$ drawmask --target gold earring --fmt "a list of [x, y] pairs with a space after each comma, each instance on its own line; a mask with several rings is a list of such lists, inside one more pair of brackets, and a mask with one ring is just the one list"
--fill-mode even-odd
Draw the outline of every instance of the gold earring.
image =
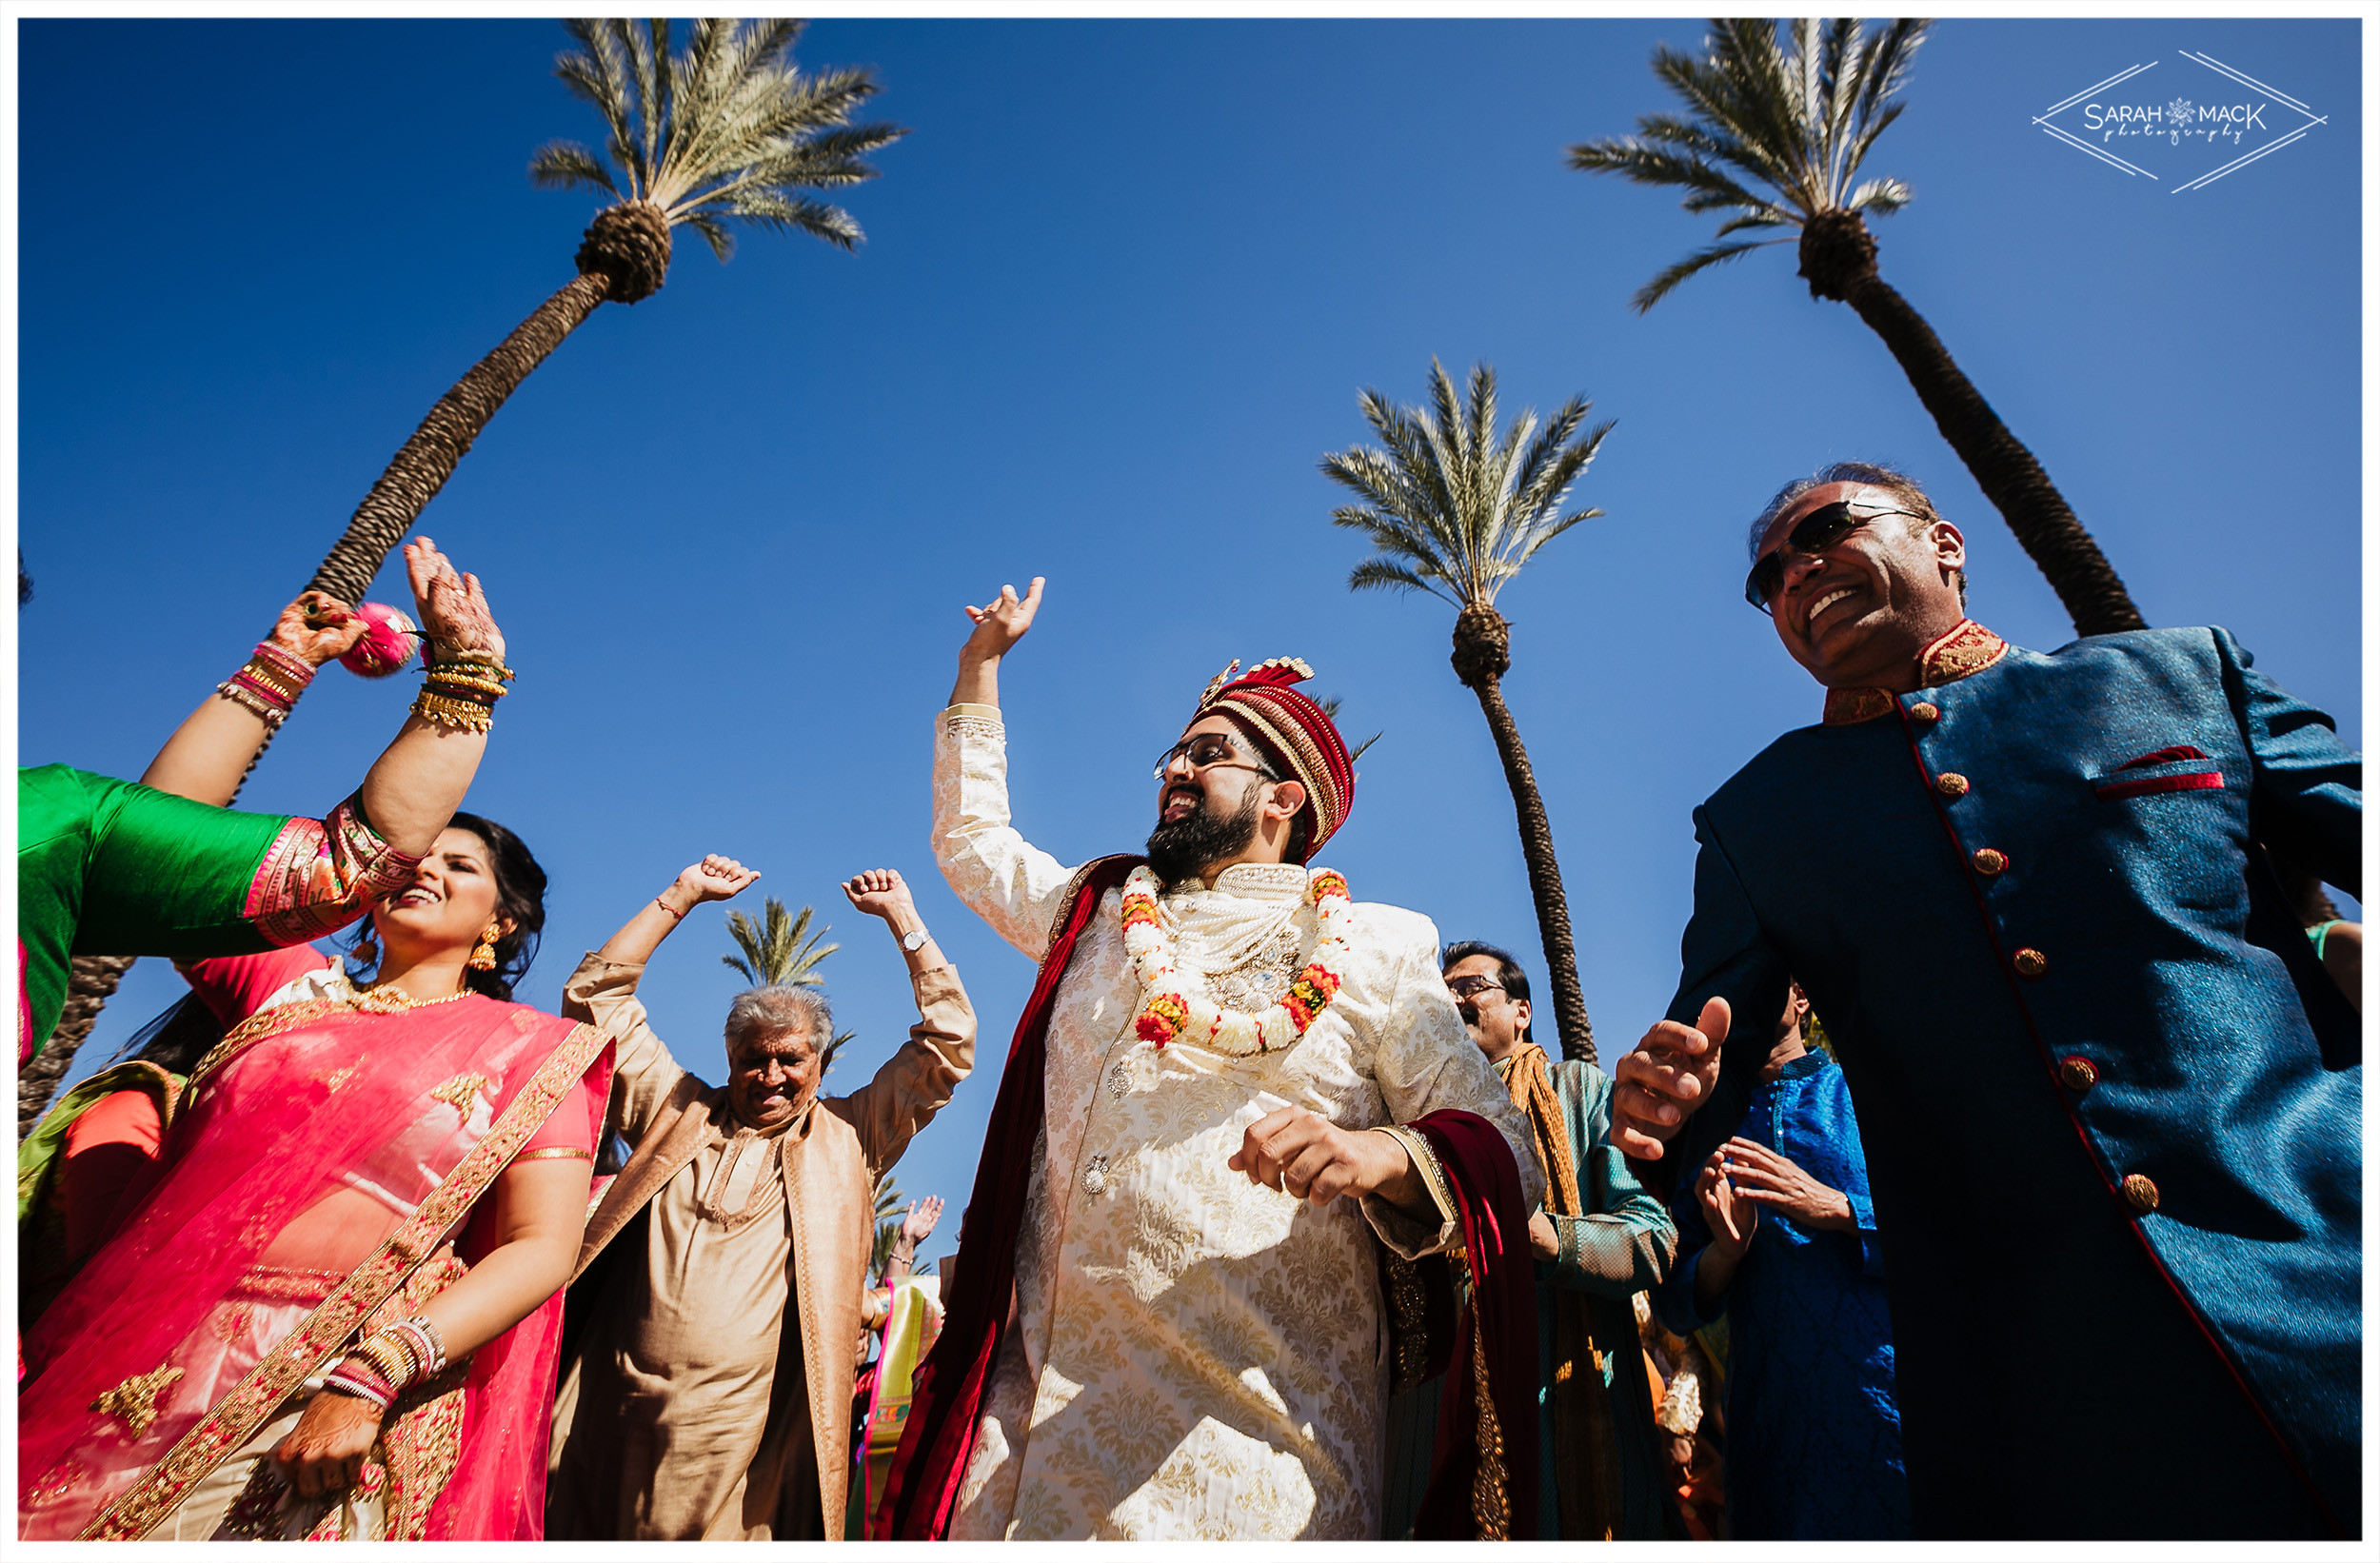
[[497, 964], [494, 943], [502, 933], [501, 925], [492, 920], [484, 929], [479, 942], [468, 959], [467, 964], [472, 970], [486, 971], [494, 969]]
[[367, 966], [376, 965], [380, 956], [370, 926], [367, 921], [363, 931], [359, 936], [351, 952], [358, 961]]

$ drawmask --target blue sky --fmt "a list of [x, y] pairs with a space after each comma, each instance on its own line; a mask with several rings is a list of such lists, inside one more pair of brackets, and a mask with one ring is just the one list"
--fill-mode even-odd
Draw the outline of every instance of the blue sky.
[[[522, 997], [550, 1007], [573, 962], [704, 850], [764, 868], [763, 892], [817, 904], [845, 948], [827, 964], [839, 1015], [861, 1035], [829, 1087], [860, 1084], [913, 1019], [892, 942], [834, 889], [861, 867], [901, 868], [983, 1014], [983, 1068], [900, 1168], [902, 1188], [962, 1199], [1030, 966], [954, 900], [927, 854], [928, 747], [970, 602], [1038, 572], [1051, 577], [1043, 620], [1004, 674], [1019, 825], [1069, 862], [1138, 843], [1153, 807], [1146, 765], [1227, 659], [1304, 656], [1370, 752], [1351, 824], [1326, 855], [1357, 889], [1540, 960], [1508, 798], [1476, 702], [1446, 666], [1451, 613], [1434, 601], [1346, 592], [1359, 540], [1332, 526], [1319, 456], [1362, 439], [1359, 386], [1416, 401], [1431, 358], [1497, 366], [1510, 408], [1587, 393], [1618, 425], [1577, 493], [1606, 513], [1555, 543], [1504, 595], [1516, 659], [1506, 688], [1544, 787], [1606, 1059], [1665, 1007], [1689, 905], [1692, 806], [1781, 730], [1815, 720], [1819, 694], [1739, 598], [1743, 524], [1779, 483], [1835, 458], [1905, 463], [1968, 533], [1977, 618], [2040, 649], [2071, 638], [2066, 619], [1855, 315], [1810, 299], [1786, 247], [1702, 275], [1641, 319], [1627, 297], [1711, 230], [1669, 194], [1566, 171], [1562, 148], [1671, 106], [1645, 67], [1656, 40], [1691, 47], [1700, 23], [818, 22], [801, 58], [880, 69], [882, 116], [914, 128], [846, 203], [869, 233], [859, 253], [758, 232], [724, 267], [686, 235], [664, 292], [597, 312], [499, 414], [422, 527], [486, 581], [522, 673], [469, 804], [521, 831], [553, 877], [545, 951]], [[38, 594], [21, 613], [20, 757], [129, 776], [270, 623], [435, 397], [568, 276], [590, 200], [527, 187], [533, 147], [598, 130], [550, 74], [554, 23], [20, 22], [19, 532]], [[2155, 624], [2222, 623], [2361, 745], [2358, 23], [1944, 22], [1920, 52], [1908, 110], [1869, 163], [1917, 192], [1878, 232], [1881, 265], [2058, 483]], [[2331, 116], [2301, 142], [2201, 189], [2175, 195], [2051, 140], [2031, 116], [2143, 60], [2143, 102], [2218, 91], [2182, 49], [2215, 57]], [[399, 722], [414, 684], [327, 675], [267, 756], [242, 802], [312, 814], [344, 797]], [[645, 995], [686, 1064], [716, 1078], [730, 975], [721, 910], [704, 908], [663, 948]], [[94, 1064], [179, 992], [169, 967], [141, 963], [85, 1053]]]

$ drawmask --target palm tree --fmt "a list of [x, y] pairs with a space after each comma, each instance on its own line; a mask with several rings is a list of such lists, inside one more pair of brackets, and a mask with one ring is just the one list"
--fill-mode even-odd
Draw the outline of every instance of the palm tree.
[[[824, 979], [818, 970], [825, 958], [841, 949], [839, 944], [819, 944], [830, 927], [822, 924], [815, 934], [808, 931], [815, 908], [806, 905], [790, 917], [783, 901], [773, 897], [764, 900], [763, 920], [758, 923], [742, 911], [729, 911], [725, 925], [743, 955], [723, 957], [723, 963], [741, 974], [753, 986], [823, 987]], [[846, 1031], [834, 1036], [825, 1048], [822, 1074], [830, 1072], [839, 1054], [857, 1033]]]
[[557, 57], [557, 76], [606, 122], [605, 157], [575, 142], [556, 141], [536, 150], [528, 173], [539, 188], [591, 189], [613, 198], [585, 232], [573, 277], [443, 397], [375, 484], [309, 584], [349, 603], [359, 600], [382, 563], [442, 486], [489, 419], [544, 358], [603, 303], [636, 304], [663, 287], [672, 253], [672, 228], [691, 227], [723, 262], [733, 252], [732, 221], [808, 232], [848, 251], [863, 235], [848, 212], [799, 192], [855, 185], [877, 175], [863, 158], [907, 132], [890, 124], [849, 124], [852, 111], [881, 89], [870, 70], [850, 67], [805, 76], [791, 56], [804, 24], [792, 20], [696, 19], [684, 50], [672, 55], [670, 21], [565, 21], [576, 47]]
[[1333, 523], [1364, 532], [1380, 553], [1354, 567], [1349, 588], [1389, 587], [1428, 592], [1458, 607], [1451, 660], [1458, 678], [1478, 698], [1499, 753], [1513, 798], [1548, 969], [1548, 986], [1564, 1058], [1596, 1060], [1593, 1034], [1581, 991], [1562, 880], [1544, 807], [1522, 741], [1499, 687], [1510, 665], [1510, 626], [1494, 605], [1498, 592], [1548, 541], [1600, 510], [1561, 511], [1567, 497], [1613, 425], [1608, 421], [1580, 435], [1590, 403], [1574, 396], [1540, 427], [1533, 410], [1498, 435], [1495, 372], [1485, 363], [1473, 367], [1464, 402], [1441, 365], [1432, 360], [1430, 408], [1396, 407], [1374, 389], [1361, 391], [1359, 405], [1386, 449], [1359, 446], [1323, 458], [1320, 470], [1366, 502], [1334, 509]]
[[[1656, 48], [1652, 69], [1689, 106], [1689, 116], [1640, 115], [1637, 136], [1585, 142], [1568, 148], [1571, 168], [1686, 190], [1685, 210], [1729, 213], [1713, 245], [1660, 271], [1631, 301], [1641, 314], [1694, 273], [1798, 235], [1799, 271], [1814, 297], [1848, 303], [1892, 351], [1941, 432], [2053, 586], [2082, 636], [2141, 628], [2144, 622], [2117, 575], [2029, 449], [2014, 437], [1957, 366], [1929, 324], [1876, 271], [1876, 245], [1863, 214], [1890, 215], [1913, 198], [1909, 186], [1892, 177], [1854, 181], [1878, 137], [1904, 110], [1898, 95], [1930, 23], [1899, 18], [1870, 33], [1859, 20], [1794, 20], [1787, 47], [1774, 19], [1713, 20], [1703, 58]], [[1775, 231], [1776, 237], [1729, 241], [1730, 234]]]
[[[845, 68], [804, 76], [792, 61], [802, 21], [704, 19], [692, 22], [685, 50], [671, 54], [671, 22], [565, 21], [576, 48], [557, 56], [557, 75], [606, 121], [608, 160], [574, 142], [557, 141], [536, 150], [528, 172], [539, 188], [595, 189], [615, 198], [585, 232], [573, 277], [439, 400], [375, 483], [307, 585], [354, 603], [506, 399], [562, 341], [605, 301], [633, 305], [662, 287], [672, 253], [671, 228], [689, 226], [724, 262], [734, 249], [730, 222], [809, 232], [849, 251], [864, 235], [846, 211], [798, 192], [852, 186], [877, 176], [863, 157], [907, 133], [895, 125], [849, 123], [852, 112], [881, 89], [870, 70]], [[71, 1001], [46, 1049], [20, 1078], [20, 1138], [30, 1128], [132, 960], [77, 955], [72, 961]], [[31, 594], [20, 559], [20, 604]]]

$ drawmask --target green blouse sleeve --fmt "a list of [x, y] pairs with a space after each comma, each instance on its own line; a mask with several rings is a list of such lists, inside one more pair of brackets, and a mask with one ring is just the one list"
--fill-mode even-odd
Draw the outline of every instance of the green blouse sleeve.
[[260, 863], [290, 823], [290, 818], [219, 808], [139, 785], [92, 778], [103, 784], [93, 813], [81, 911], [72, 943], [75, 951], [196, 958], [255, 952], [270, 947], [250, 924], [247, 904]]

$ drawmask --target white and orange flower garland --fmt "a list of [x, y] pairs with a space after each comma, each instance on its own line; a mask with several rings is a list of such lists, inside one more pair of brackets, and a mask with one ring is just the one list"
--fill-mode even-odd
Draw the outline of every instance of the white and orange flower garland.
[[1295, 1044], [1334, 999], [1343, 979], [1336, 964], [1348, 947], [1342, 925], [1351, 901], [1347, 881], [1334, 870], [1313, 871], [1306, 898], [1318, 908], [1319, 933], [1315, 959], [1292, 980], [1282, 999], [1259, 1016], [1224, 1010], [1206, 998], [1182, 994], [1175, 950], [1158, 903], [1160, 882], [1145, 864], [1133, 869], [1124, 885], [1122, 936], [1144, 1002], [1135, 1021], [1136, 1035], [1160, 1049], [1177, 1038], [1227, 1056], [1245, 1057], [1285, 1049]]

